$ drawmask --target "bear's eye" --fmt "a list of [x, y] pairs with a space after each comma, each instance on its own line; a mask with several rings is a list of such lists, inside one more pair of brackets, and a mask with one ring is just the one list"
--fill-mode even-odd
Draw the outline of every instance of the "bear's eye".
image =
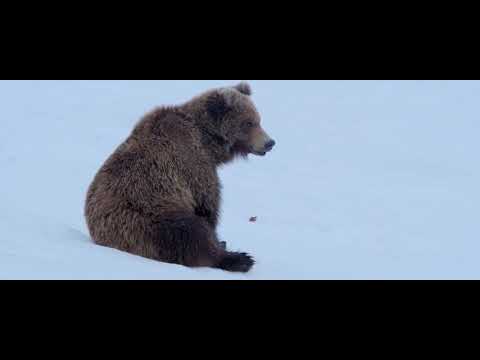
[[246, 123], [246, 125], [249, 129], [250, 128], [254, 127], [255, 124], [251, 121], [250, 121]]

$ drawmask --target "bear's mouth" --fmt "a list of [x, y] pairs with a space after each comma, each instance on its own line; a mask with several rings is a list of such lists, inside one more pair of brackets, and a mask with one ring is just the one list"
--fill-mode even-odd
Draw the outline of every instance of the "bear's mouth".
[[266, 156], [266, 152], [260, 151], [256, 151], [252, 149], [250, 152], [251, 152], [251, 154], [258, 156]]
[[257, 150], [253, 147], [242, 143], [236, 143], [232, 148], [231, 150], [233, 154], [235, 154], [246, 157], [251, 154], [257, 156], [262, 156], [260, 157], [266, 156], [267, 152], [266, 150]]

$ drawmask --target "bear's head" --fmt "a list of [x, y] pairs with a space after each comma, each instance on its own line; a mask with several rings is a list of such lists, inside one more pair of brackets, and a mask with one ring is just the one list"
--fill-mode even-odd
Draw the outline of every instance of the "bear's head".
[[241, 156], [246, 157], [250, 154], [260, 156], [264, 156], [274, 148], [275, 142], [265, 131], [261, 125], [261, 118], [251, 98], [252, 92], [250, 86], [246, 83], [240, 83], [238, 86], [213, 90], [205, 94], [201, 97], [204, 108], [204, 115], [202, 122], [203, 129], [211, 134], [222, 146], [226, 153], [224, 162], [229, 161], [236, 156]]

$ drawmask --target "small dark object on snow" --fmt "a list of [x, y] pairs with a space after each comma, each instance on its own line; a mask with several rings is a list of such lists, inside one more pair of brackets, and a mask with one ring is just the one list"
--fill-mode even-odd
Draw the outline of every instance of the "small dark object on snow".
[[256, 220], [258, 219], [255, 215], [255, 217], [252, 217], [248, 220], [253, 223], [258, 221]]

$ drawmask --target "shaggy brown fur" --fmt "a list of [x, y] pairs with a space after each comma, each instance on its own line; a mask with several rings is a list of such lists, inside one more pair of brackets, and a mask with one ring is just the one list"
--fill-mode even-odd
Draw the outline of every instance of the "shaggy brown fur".
[[235, 87], [212, 90], [180, 106], [159, 108], [146, 115], [137, 125], [130, 136], [105, 163], [96, 176], [88, 191], [85, 212], [91, 236], [97, 244], [114, 248], [159, 261], [194, 267], [212, 267], [231, 271], [248, 272], [255, 262], [249, 254], [228, 252], [225, 243], [219, 241], [216, 232], [219, 217], [220, 195], [221, 186], [217, 173], [217, 167], [231, 161], [237, 156], [246, 156], [251, 153], [263, 156], [273, 148], [274, 143], [260, 127], [260, 117], [250, 97], [251, 90], [248, 84], [243, 83]]

